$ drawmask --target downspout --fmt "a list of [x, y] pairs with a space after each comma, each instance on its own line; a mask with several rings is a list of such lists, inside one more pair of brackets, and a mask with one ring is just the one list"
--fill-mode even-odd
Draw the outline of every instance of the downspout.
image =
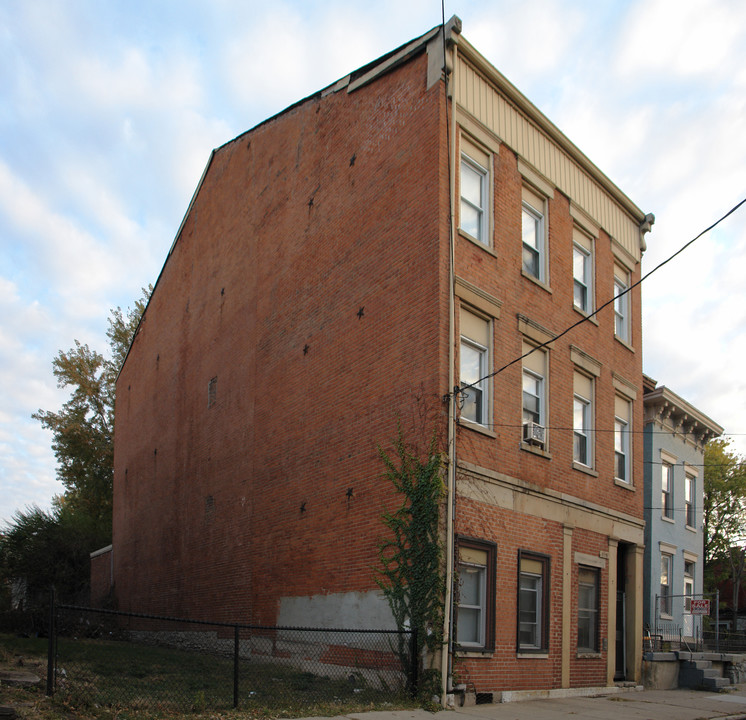
[[[441, 705], [447, 708], [447, 696], [451, 688], [452, 672], [454, 599], [455, 549], [454, 525], [455, 519], [456, 453], [456, 403], [458, 399], [455, 393], [455, 348], [456, 334], [455, 311], [455, 219], [453, 210], [455, 202], [455, 169], [456, 125], [452, 113], [449, 127], [448, 103], [450, 98], [452, 111], [455, 107], [454, 98], [455, 69], [457, 56], [457, 46], [452, 34], [450, 39], [452, 56], [449, 69], [444, 26], [443, 49], [444, 54], [446, 131], [448, 141], [449, 195], [449, 341], [448, 362], [448, 461], [446, 507], [446, 583], [443, 637], [441, 664], [441, 684], [442, 688]], [[457, 27], [456, 32], [460, 32], [460, 21]]]

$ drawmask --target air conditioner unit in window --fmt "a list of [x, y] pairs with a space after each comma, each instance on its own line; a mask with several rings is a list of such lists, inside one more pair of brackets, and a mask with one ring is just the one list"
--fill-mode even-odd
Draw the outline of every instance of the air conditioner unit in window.
[[545, 427], [533, 422], [523, 424], [523, 439], [526, 443], [539, 446], [543, 446], [545, 443]]

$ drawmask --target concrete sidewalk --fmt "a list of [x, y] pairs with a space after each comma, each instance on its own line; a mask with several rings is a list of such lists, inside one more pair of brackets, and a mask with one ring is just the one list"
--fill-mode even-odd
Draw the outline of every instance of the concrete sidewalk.
[[575, 720], [618, 720], [627, 718], [641, 720], [707, 720], [711, 719], [746, 720], [746, 685], [732, 687], [729, 692], [715, 693], [684, 689], [666, 690], [632, 691], [603, 696], [548, 699], [464, 707], [435, 714], [422, 710], [360, 713], [346, 716], [355, 720], [446, 720], [450, 717], [454, 720], [555, 720], [571, 716]]

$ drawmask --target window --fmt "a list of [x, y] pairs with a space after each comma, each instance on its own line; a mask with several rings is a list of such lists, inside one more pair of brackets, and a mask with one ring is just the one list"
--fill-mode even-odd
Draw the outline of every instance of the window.
[[485, 378], [489, 373], [490, 322], [462, 308], [460, 317], [461, 329], [460, 358], [460, 380], [462, 388], [466, 388], [462, 394], [461, 418], [484, 425], [488, 423], [489, 401], [489, 380]]
[[673, 559], [672, 555], [665, 553], [661, 553], [661, 560], [660, 601], [660, 613], [663, 615], [671, 615], [671, 583]]
[[615, 266], [614, 275], [614, 304], [615, 326], [615, 336], [621, 340], [629, 342], [629, 294], [625, 292], [629, 289], [629, 277], [628, 273], [618, 266]]
[[673, 466], [667, 462], [663, 462], [661, 467], [662, 471], [661, 478], [661, 505], [662, 515], [664, 518], [673, 519]]
[[532, 353], [523, 358], [522, 391], [522, 420], [524, 431], [524, 441], [543, 447], [546, 445], [546, 377], [546, 353], [542, 350], [535, 350], [532, 345], [524, 342], [521, 354]]
[[695, 505], [695, 501], [696, 479], [693, 475], [687, 473], [685, 477], [685, 509], [686, 525], [689, 527], [696, 528]]
[[578, 652], [598, 652], [598, 624], [599, 570], [595, 568], [579, 567], [578, 607]]
[[573, 279], [574, 307], [586, 313], [592, 312], [593, 306], [593, 269], [592, 254], [593, 240], [576, 228], [573, 235]]
[[694, 588], [695, 566], [695, 562], [684, 560], [684, 584], [685, 608], [688, 613], [691, 609], [691, 601], [694, 595]]
[[519, 550], [519, 591], [518, 614], [518, 650], [523, 651], [546, 651], [548, 647], [547, 617], [548, 607], [549, 560], [546, 556], [532, 555]]
[[592, 408], [593, 384], [592, 379], [577, 371], [574, 375], [573, 424], [574, 439], [573, 454], [574, 461], [591, 468], [593, 462], [592, 421], [593, 417]]
[[630, 431], [631, 405], [629, 401], [618, 396], [616, 396], [615, 403], [614, 439], [615, 461], [615, 479], [627, 483], [631, 483], [630, 452]]
[[524, 273], [541, 281], [546, 282], [546, 275], [545, 200], [524, 186], [523, 191], [522, 216], [522, 248], [523, 258], [522, 265]]
[[472, 238], [485, 245], [490, 245], [489, 232], [489, 211], [490, 179], [489, 168], [491, 164], [490, 156], [462, 138], [462, 150], [460, 170], [460, 208], [459, 225], [460, 229]]
[[457, 643], [464, 649], [491, 649], [494, 645], [494, 614], [495, 596], [494, 573], [496, 550], [495, 544], [474, 540], [458, 538], [458, 609], [456, 635]]

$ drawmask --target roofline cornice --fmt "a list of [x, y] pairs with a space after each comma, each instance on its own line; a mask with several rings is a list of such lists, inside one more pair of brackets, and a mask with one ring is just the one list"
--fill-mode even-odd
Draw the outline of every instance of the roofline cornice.
[[524, 114], [544, 132], [612, 196], [615, 200], [641, 227], [647, 223], [652, 224], [653, 220], [645, 213], [607, 176], [555, 125], [515, 86], [501, 73], [472, 45], [460, 34], [454, 37], [459, 49], [459, 56], [475, 66], [518, 110]]

